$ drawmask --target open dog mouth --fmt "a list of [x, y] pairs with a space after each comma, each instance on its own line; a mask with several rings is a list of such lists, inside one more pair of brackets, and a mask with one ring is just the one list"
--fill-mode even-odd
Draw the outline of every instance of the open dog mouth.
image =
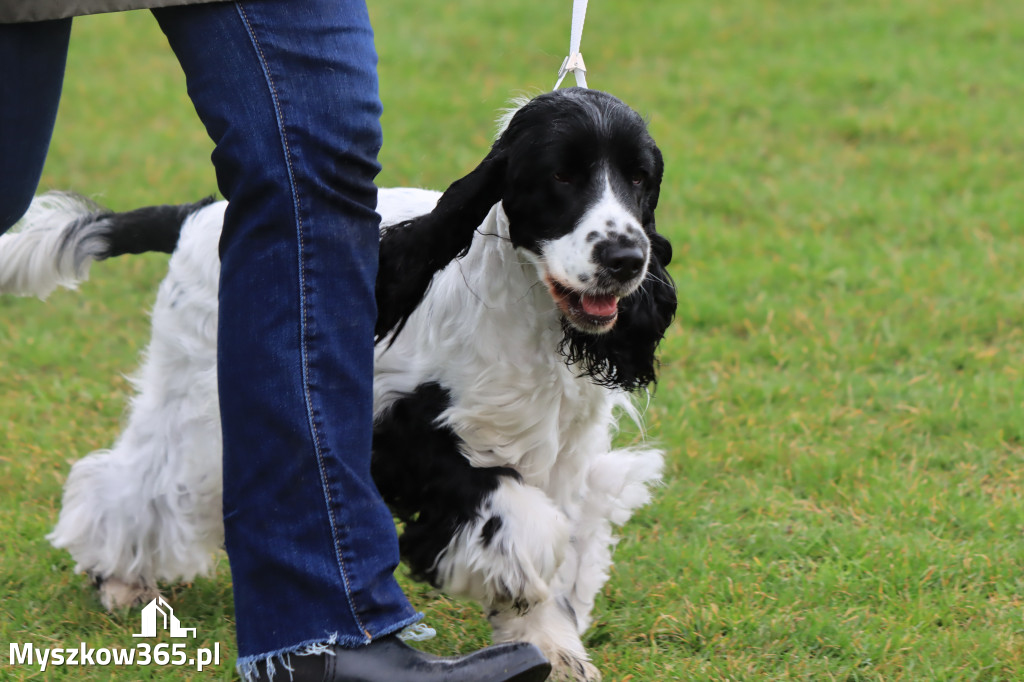
[[581, 330], [591, 332], [606, 332], [613, 326], [617, 318], [619, 296], [612, 294], [596, 294], [574, 290], [548, 276], [547, 281], [550, 294], [567, 320]]

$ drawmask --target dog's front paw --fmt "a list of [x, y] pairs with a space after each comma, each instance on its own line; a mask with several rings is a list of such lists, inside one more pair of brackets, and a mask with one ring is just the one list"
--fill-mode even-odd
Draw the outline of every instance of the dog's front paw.
[[156, 588], [139, 583], [128, 583], [116, 578], [104, 578], [93, 575], [92, 579], [97, 588], [100, 601], [106, 610], [113, 612], [127, 608], [141, 607], [160, 595]]
[[515, 609], [495, 610], [488, 614], [488, 619], [494, 630], [494, 643], [513, 642], [529, 642], [537, 646], [552, 666], [551, 680], [561, 682], [599, 682], [602, 678], [600, 671], [592, 664], [578, 633], [575, 621], [568, 610], [556, 600], [550, 599], [538, 604], [526, 614], [518, 613]]
[[600, 671], [588, 660], [579, 657], [571, 653], [563, 651], [555, 654], [549, 659], [552, 665], [552, 672], [549, 679], [553, 682], [601, 682], [602, 678]]

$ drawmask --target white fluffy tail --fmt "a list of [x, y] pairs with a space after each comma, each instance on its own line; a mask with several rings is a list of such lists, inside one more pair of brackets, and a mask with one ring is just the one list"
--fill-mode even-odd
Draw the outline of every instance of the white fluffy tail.
[[85, 198], [74, 194], [51, 192], [35, 198], [25, 216], [11, 233], [0, 235], [0, 293], [46, 298], [59, 285], [73, 290], [78, 283], [87, 279], [90, 263], [106, 256], [108, 248], [105, 236], [106, 227], [102, 218], [109, 214]]

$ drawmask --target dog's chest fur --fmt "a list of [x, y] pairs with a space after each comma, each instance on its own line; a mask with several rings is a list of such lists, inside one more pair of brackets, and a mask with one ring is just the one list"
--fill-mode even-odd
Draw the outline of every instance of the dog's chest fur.
[[375, 381], [375, 413], [380, 413], [399, 395], [413, 391], [420, 383], [437, 382], [449, 391], [452, 402], [441, 418], [461, 439], [465, 456], [477, 467], [513, 467], [527, 483], [548, 489], [567, 489], [586, 469], [579, 460], [589, 453], [607, 451], [610, 439], [607, 429], [616, 393], [576, 375], [557, 349], [563, 333], [559, 313], [534, 267], [521, 258], [508, 240], [508, 222], [499, 203], [486, 218], [468, 254], [437, 275], [427, 296], [392, 346], [378, 346]]

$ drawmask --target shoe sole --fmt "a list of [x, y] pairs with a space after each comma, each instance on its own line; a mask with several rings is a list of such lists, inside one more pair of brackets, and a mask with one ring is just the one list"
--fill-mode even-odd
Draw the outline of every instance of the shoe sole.
[[533, 665], [517, 673], [515, 673], [510, 677], [503, 678], [504, 682], [542, 682], [548, 678], [552, 669], [550, 663], [545, 662], [538, 665]]

